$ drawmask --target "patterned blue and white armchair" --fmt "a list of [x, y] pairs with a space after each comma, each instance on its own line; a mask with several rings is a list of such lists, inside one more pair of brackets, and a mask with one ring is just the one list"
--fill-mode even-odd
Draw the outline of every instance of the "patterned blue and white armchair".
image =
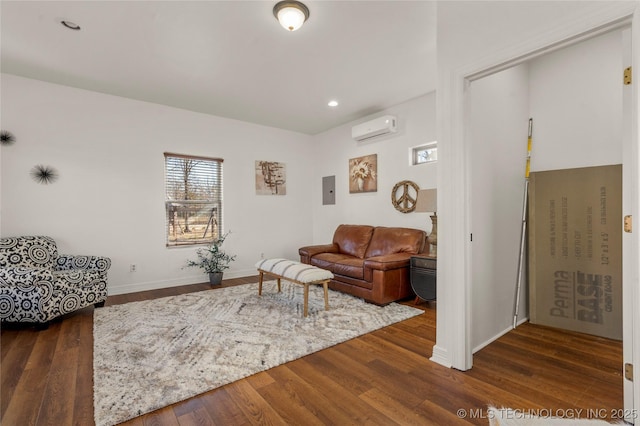
[[107, 296], [107, 271], [111, 265], [111, 261], [108, 257], [59, 255], [55, 241], [48, 236], [22, 236], [20, 237], [0, 238], [0, 320], [4, 322], [28, 322], [37, 323], [40, 328], [46, 328], [50, 320], [90, 305], [103, 306]]

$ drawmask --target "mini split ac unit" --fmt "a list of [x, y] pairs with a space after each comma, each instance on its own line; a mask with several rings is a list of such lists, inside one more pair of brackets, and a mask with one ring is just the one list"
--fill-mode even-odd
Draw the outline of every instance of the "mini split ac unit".
[[397, 132], [396, 116], [386, 115], [367, 122], [356, 125], [352, 127], [352, 138], [358, 141], [364, 141], [376, 137]]

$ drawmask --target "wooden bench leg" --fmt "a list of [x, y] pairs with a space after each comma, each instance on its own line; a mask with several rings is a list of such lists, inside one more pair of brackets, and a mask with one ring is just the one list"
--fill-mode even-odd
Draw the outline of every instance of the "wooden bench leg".
[[[324, 291], [324, 295], [325, 311], [329, 310], [328, 293], [328, 286], [329, 280], [310, 282], [312, 283], [303, 283], [299, 281], [286, 278], [269, 272], [268, 274], [273, 275], [277, 280], [278, 292], [281, 292], [281, 279], [286, 279], [293, 282], [304, 286], [304, 298], [303, 313], [304, 317], [308, 317], [308, 309], [309, 287], [312, 284], [318, 285], [322, 283]], [[262, 286], [265, 272], [259, 269], [258, 294], [260, 297], [262, 294]]]
[[303, 316], [306, 317], [307, 317], [308, 313], [308, 299], [309, 287], [309, 283], [305, 283], [304, 286], [304, 301]]
[[328, 293], [328, 281], [324, 281], [323, 283], [324, 293], [325, 311], [329, 310]]

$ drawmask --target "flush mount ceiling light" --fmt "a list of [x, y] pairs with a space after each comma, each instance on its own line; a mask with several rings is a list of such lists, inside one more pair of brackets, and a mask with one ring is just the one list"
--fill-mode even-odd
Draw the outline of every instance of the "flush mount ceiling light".
[[60, 21], [60, 23], [67, 28], [73, 30], [78, 31], [82, 28], [80, 26], [70, 21], [64, 20]]
[[300, 28], [309, 17], [309, 9], [302, 3], [298, 1], [280, 1], [273, 7], [273, 13], [277, 20], [280, 22], [281, 26], [289, 31], [294, 31]]
[[334, 100], [332, 100], [328, 102], [328, 106], [331, 107], [335, 107], [339, 105], [338, 101]]

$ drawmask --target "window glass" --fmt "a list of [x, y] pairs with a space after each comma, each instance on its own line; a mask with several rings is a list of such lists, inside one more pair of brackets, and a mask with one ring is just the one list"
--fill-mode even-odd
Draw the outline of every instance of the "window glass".
[[426, 144], [415, 147], [412, 150], [412, 164], [415, 165], [438, 161], [437, 160], [437, 142], [431, 142]]
[[178, 154], [165, 153], [165, 182], [166, 246], [179, 246], [208, 243], [222, 235], [222, 191], [223, 187], [222, 176], [223, 159], [190, 156]]

